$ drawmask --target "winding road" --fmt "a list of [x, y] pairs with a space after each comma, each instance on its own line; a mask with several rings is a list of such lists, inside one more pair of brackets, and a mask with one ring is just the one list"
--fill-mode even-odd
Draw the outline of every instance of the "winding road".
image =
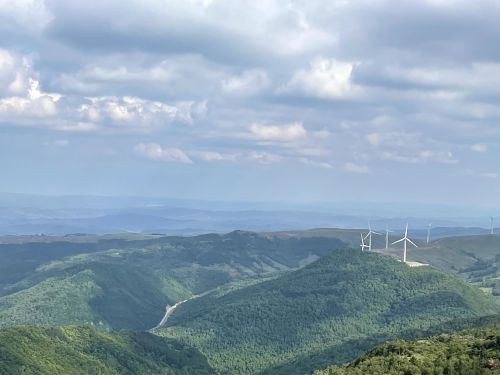
[[161, 320], [158, 325], [151, 329], [150, 331], [153, 331], [162, 327], [165, 325], [168, 319], [177, 307], [191, 299], [195, 297], [191, 297], [191, 298], [181, 301], [178, 302], [172, 306], [167, 305], [166, 311], [165, 314]]

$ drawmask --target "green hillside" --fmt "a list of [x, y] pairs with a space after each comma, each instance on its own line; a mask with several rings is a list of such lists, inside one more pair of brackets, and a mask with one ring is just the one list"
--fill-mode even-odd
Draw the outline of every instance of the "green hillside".
[[409, 259], [431, 264], [436, 267], [444, 271], [456, 274], [482, 287], [485, 292], [492, 294], [500, 299], [500, 235], [476, 235], [474, 236], [463, 236], [444, 238], [433, 241], [427, 246], [420, 241], [418, 249], [411, 249], [409, 253]]
[[70, 324], [90, 324], [113, 328], [126, 328], [144, 330], [154, 327], [163, 315], [165, 306], [229, 283], [263, 278], [301, 267], [342, 246], [342, 242], [334, 238], [309, 237], [305, 238], [279, 238], [275, 236], [236, 231], [225, 235], [212, 234], [192, 237], [169, 237], [139, 238], [81, 237], [58, 238], [51, 243], [46, 237], [42, 242], [8, 243], [0, 245], [0, 327], [23, 324], [65, 325]]
[[196, 350], [185, 346], [176, 341], [144, 333], [122, 332], [109, 333], [99, 332], [91, 328], [74, 327], [46, 328], [24, 326], [8, 328], [0, 330], [0, 375], [30, 374], [47, 375], [149, 375], [154, 374], [177, 375], [208, 375], [214, 373], [203, 356]]
[[410, 268], [390, 257], [351, 250], [340, 250], [302, 269], [262, 283], [226, 293], [214, 293], [190, 301], [180, 306], [160, 334], [177, 338], [198, 348], [206, 355], [211, 365], [223, 374], [303, 374], [307, 371], [333, 363], [344, 363], [377, 344], [393, 337], [418, 335], [427, 330], [440, 327], [445, 322], [491, 314], [498, 310], [494, 302], [480, 291], [457, 278], [428, 267]]
[[408, 341], [402, 340], [397, 340], [378, 346], [344, 368], [333, 366], [321, 371], [316, 371], [313, 375], [360, 375], [364, 374], [379, 375], [419, 374], [424, 375], [442, 375], [446, 374], [465, 375], [477, 375], [500, 374], [500, 326], [496, 325], [492, 327], [474, 329], [417, 340]]

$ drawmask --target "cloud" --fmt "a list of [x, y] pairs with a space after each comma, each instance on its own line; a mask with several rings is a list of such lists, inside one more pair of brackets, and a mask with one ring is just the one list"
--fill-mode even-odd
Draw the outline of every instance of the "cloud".
[[1, 31], [2, 28], [17, 29], [19, 34], [29, 34], [41, 32], [53, 18], [53, 16], [47, 8], [45, 1], [35, 0], [17, 0], [13, 2], [8, 0], [0, 0], [0, 18], [3, 24], [0, 28]]
[[222, 80], [221, 87], [223, 92], [229, 94], [233, 94], [245, 96], [248, 95], [254, 95], [260, 92], [265, 89], [270, 85], [270, 81], [268, 76], [266, 72], [261, 70], [245, 70], [241, 75], [232, 77]]
[[195, 151], [190, 153], [192, 155], [204, 161], [210, 162], [217, 161], [228, 161], [235, 162], [239, 159], [237, 154], [232, 154], [222, 153], [214, 151]]
[[69, 140], [65, 139], [58, 139], [53, 142], [54, 145], [60, 147], [66, 147], [70, 144]]
[[348, 162], [344, 164], [344, 170], [348, 172], [355, 173], [364, 174], [369, 173], [369, 168], [365, 165], [361, 165], [350, 162]]
[[470, 148], [472, 151], [480, 153], [483, 153], [488, 151], [488, 146], [485, 144], [481, 143], [478, 143], [471, 145]]
[[274, 141], [283, 142], [294, 141], [298, 140], [303, 139], [307, 136], [307, 131], [300, 122], [293, 122], [293, 123], [282, 125], [266, 125], [258, 123], [252, 124], [249, 129], [252, 136], [259, 140], [268, 141]]
[[179, 162], [189, 164], [193, 162], [184, 151], [178, 148], [164, 148], [158, 144], [154, 143], [150, 143], [146, 144], [140, 143], [134, 147], [134, 151], [139, 155], [151, 159], [161, 161]]
[[493, 179], [498, 179], [500, 176], [497, 172], [488, 172], [484, 173], [480, 173], [480, 176], [483, 177]]
[[15, 122], [17, 118], [24, 120], [39, 118], [47, 119], [56, 115], [58, 111], [57, 106], [61, 96], [57, 94], [43, 92], [40, 90], [39, 81], [29, 78], [29, 86], [26, 88], [20, 89], [16, 86], [16, 91], [25, 91], [25, 96], [11, 96], [0, 98], [0, 119], [6, 119]]
[[262, 164], [270, 164], [279, 162], [283, 160], [283, 157], [279, 155], [273, 153], [262, 151], [250, 151], [246, 157], [246, 160], [253, 161], [255, 161]]
[[87, 98], [87, 102], [79, 106], [78, 111], [82, 117], [88, 120], [97, 122], [101, 121], [112, 124], [129, 124], [134, 127], [144, 126], [149, 127], [159, 124], [169, 122], [175, 119], [180, 121], [187, 122], [191, 122], [191, 108], [195, 103], [191, 102], [181, 103], [177, 103], [177, 105], [170, 105], [162, 102], [145, 100], [138, 97], [93, 97]]
[[312, 160], [312, 159], [304, 157], [299, 157], [298, 159], [302, 164], [306, 165], [328, 169], [332, 169], [333, 167], [329, 162]]
[[500, 64], [496, 63], [480, 63], [476, 62], [471, 64], [440, 66], [409, 66], [390, 65], [383, 70], [380, 74], [395, 82], [399, 82], [410, 86], [408, 87], [428, 89], [437, 89], [441, 91], [452, 91], [466, 92], [469, 94], [478, 94], [482, 92], [500, 92], [499, 86], [500, 82]]
[[366, 139], [371, 145], [375, 146], [379, 146], [381, 142], [381, 138], [380, 134], [376, 133], [371, 133], [367, 135], [366, 134]]
[[[207, 108], [206, 101], [181, 101], [171, 104], [160, 101], [153, 101], [134, 96], [109, 96], [77, 97], [55, 92], [48, 92], [41, 89], [37, 71], [33, 71], [31, 57], [16, 54], [9, 51], [0, 49], [0, 82], [4, 83], [0, 88], [0, 121], [16, 124], [32, 126], [45, 126], [52, 129], [63, 131], [90, 131], [102, 129], [127, 130], [138, 130], [153, 129], [175, 121], [183, 123], [191, 123], [194, 117], [203, 116]], [[1, 87], [6, 88], [2, 93]]]
[[337, 99], [351, 97], [359, 90], [352, 83], [351, 79], [354, 66], [353, 62], [338, 61], [334, 59], [319, 58], [310, 63], [310, 70], [300, 70], [295, 73], [287, 84], [280, 88], [278, 92], [285, 93], [302, 95], [325, 99]]
[[22, 61], [7, 50], [3, 49], [0, 49], [0, 84], [1, 82], [0, 92], [4, 94], [21, 94], [27, 85], [25, 76], [27, 68], [27, 62]]
[[403, 163], [411, 163], [413, 164], [429, 162], [435, 162], [447, 164], [454, 164], [459, 161], [454, 157], [452, 152], [448, 151], [423, 150], [416, 152], [392, 151], [382, 151], [381, 156], [382, 160], [388, 160]]

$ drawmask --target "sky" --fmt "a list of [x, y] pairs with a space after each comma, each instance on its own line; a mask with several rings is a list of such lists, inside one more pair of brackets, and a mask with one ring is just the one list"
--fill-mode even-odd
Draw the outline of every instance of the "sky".
[[61, 0], [0, 0], [0, 191], [23, 193], [162, 196], [176, 198], [273, 202], [392, 201], [436, 203], [499, 208], [500, 176], [500, 2], [492, 0], [353, 0], [261, 1], [195, 0], [105, 0], [97, 2]]

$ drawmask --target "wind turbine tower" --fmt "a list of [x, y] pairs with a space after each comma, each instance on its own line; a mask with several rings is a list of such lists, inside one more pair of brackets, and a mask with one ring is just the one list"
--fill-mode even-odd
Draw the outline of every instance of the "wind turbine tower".
[[390, 231], [388, 228], [388, 225], [386, 225], [386, 232], [385, 237], [386, 235], [385, 241], [386, 239], [386, 251], [389, 247], [389, 233], [391, 233], [394, 231]]
[[361, 239], [361, 244], [360, 246], [363, 253], [364, 251], [364, 249], [369, 247], [365, 243], [365, 236], [364, 238], [363, 233], [360, 233]]
[[495, 234], [494, 233], [494, 218], [492, 217], [490, 217], [491, 225], [491, 235]]
[[375, 234], [380, 235], [382, 234], [375, 231], [372, 231], [370, 222], [368, 222], [369, 231], [367, 234], [364, 238], [365, 239], [369, 238], [368, 239], [368, 248], [370, 252], [372, 249], [372, 234]]
[[427, 235], [427, 239], [426, 243], [429, 244], [430, 240], [431, 231], [432, 225], [432, 223], [430, 223], [428, 224]]
[[404, 245], [403, 262], [406, 263], [407, 253], [407, 243], [409, 243], [416, 247], [418, 247], [416, 244], [411, 241], [408, 237], [408, 222], [406, 225], [405, 234], [403, 238], [392, 243], [395, 244], [396, 244], [403, 241]]

